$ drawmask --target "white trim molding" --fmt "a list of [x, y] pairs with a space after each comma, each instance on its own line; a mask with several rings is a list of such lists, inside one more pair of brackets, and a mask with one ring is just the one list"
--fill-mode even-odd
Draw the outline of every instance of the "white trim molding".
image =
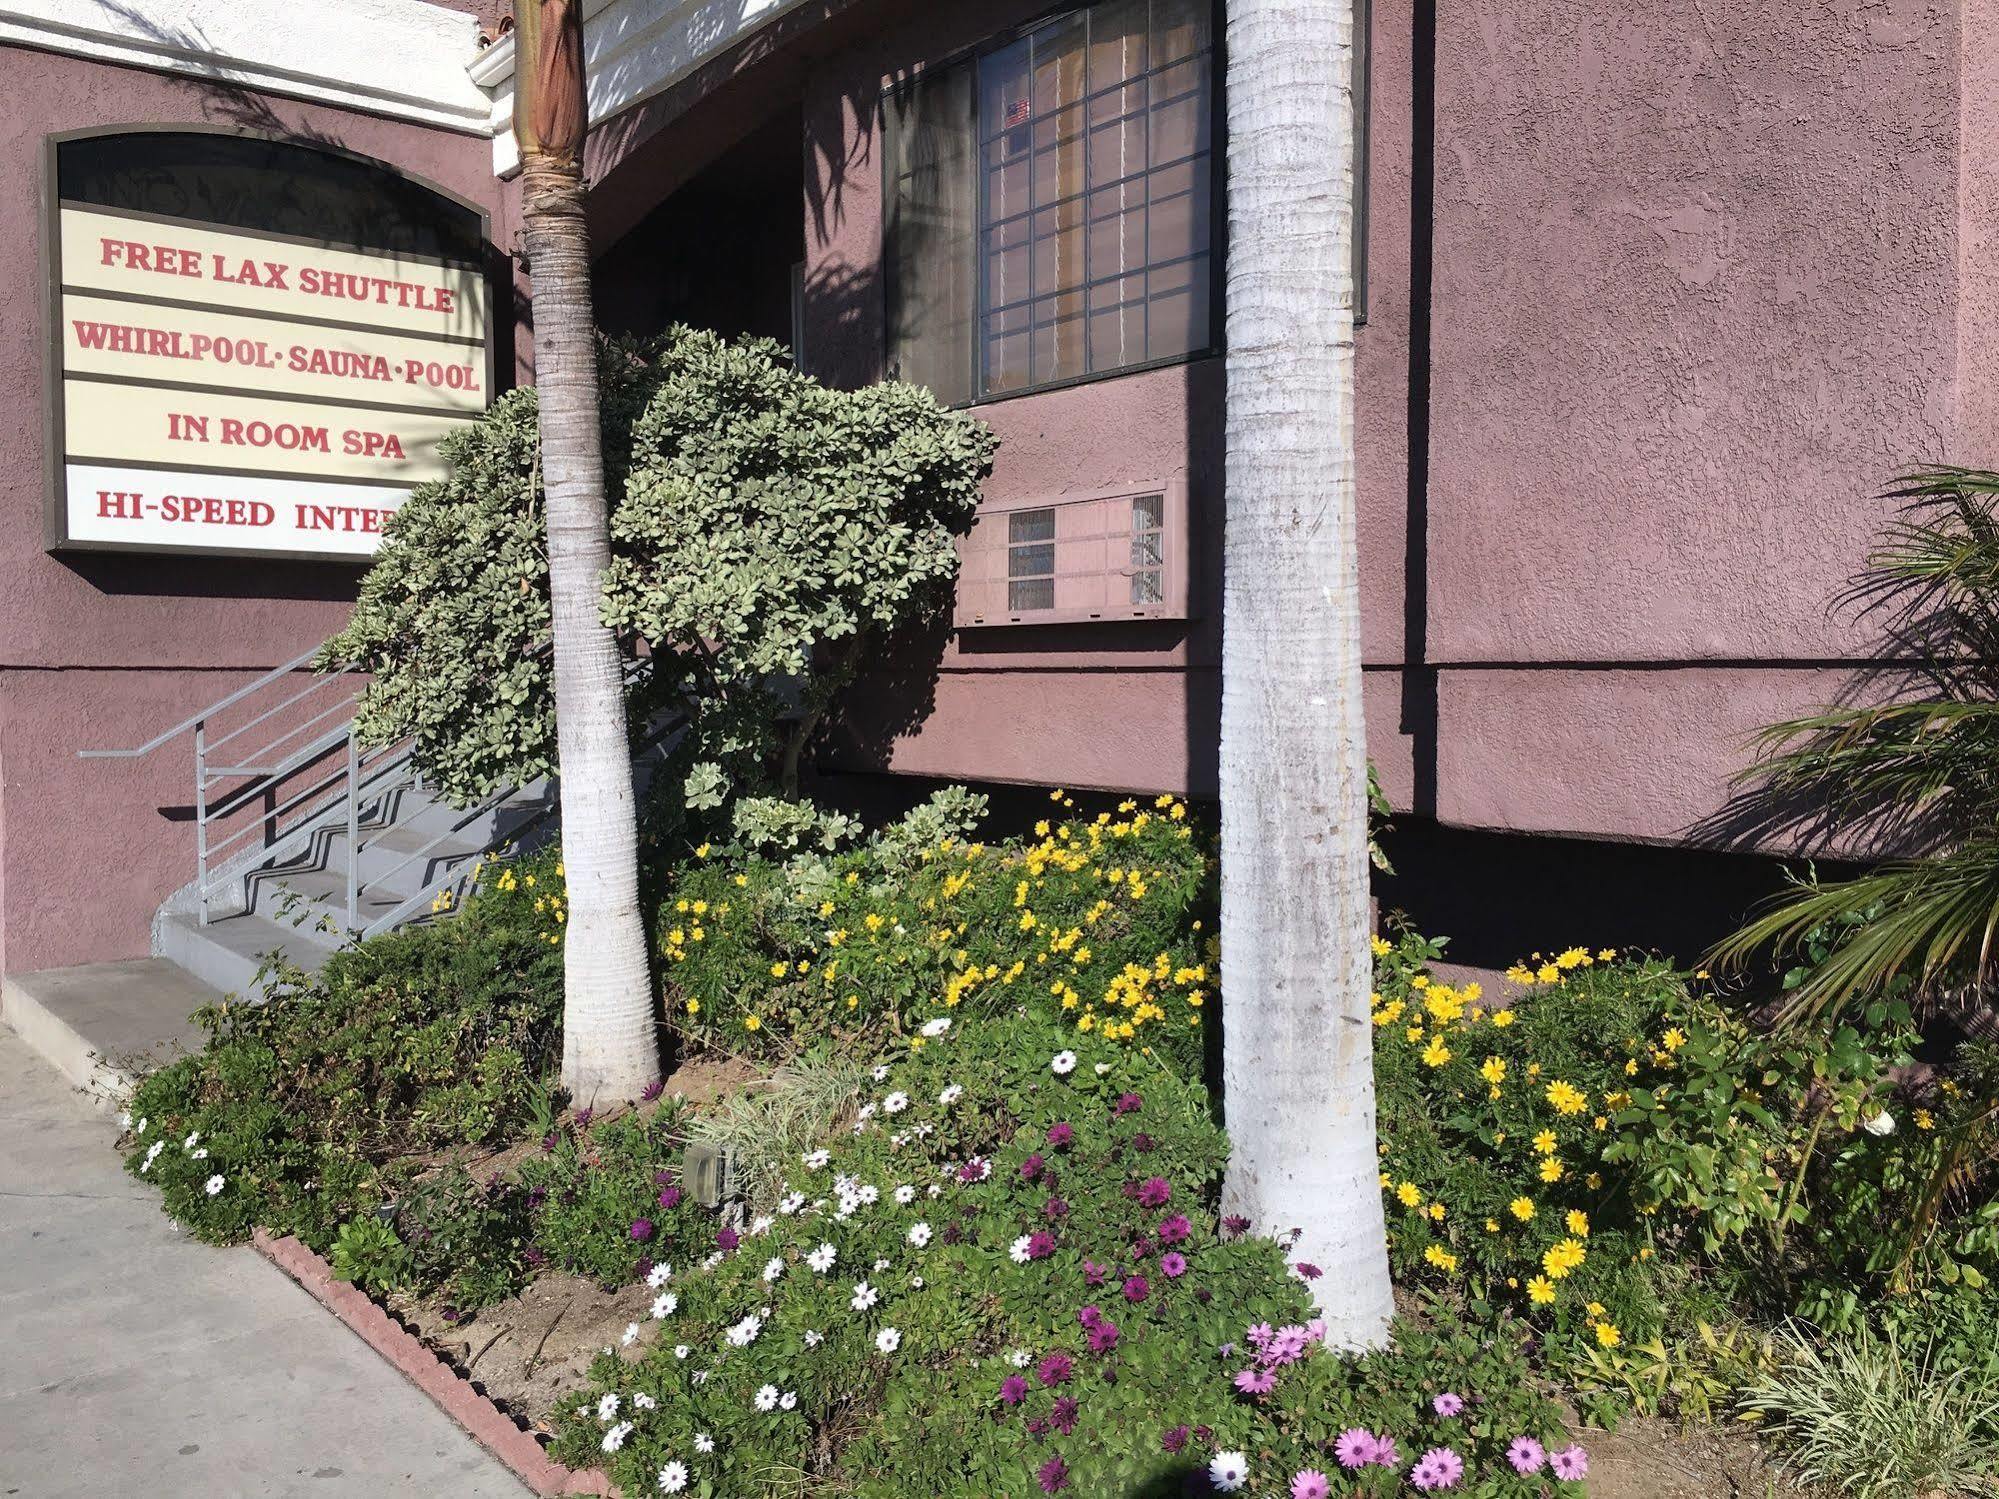
[[[595, 126], [667, 90], [731, 46], [802, 4], [805, 0], [586, 0], [584, 7], [585, 49], [590, 125]], [[493, 95], [490, 119], [496, 175], [507, 178], [519, 170], [519, 153], [511, 130], [515, 44], [511, 34], [495, 43], [471, 65], [470, 78]]]
[[492, 104], [467, 71], [479, 59], [477, 17], [420, 0], [342, 0], [336, 4], [302, 0], [0, 0], [0, 45], [10, 44], [182, 75], [482, 136], [491, 131]]

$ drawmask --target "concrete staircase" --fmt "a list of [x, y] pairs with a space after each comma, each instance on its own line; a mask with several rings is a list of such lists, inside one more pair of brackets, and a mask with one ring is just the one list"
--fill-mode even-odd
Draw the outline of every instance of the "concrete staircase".
[[555, 790], [547, 779], [491, 798], [470, 810], [456, 809], [429, 793], [413, 775], [401, 774], [363, 790], [355, 818], [354, 907], [349, 915], [349, 830], [345, 795], [337, 797], [289, 832], [277, 850], [251, 849], [208, 875], [205, 898], [201, 881], [191, 882], [164, 902], [153, 920], [152, 950], [222, 993], [245, 992], [267, 957], [277, 953], [311, 972], [348, 939], [438, 918], [434, 908], [447, 893], [454, 911], [464, 897], [478, 862], [491, 850], [530, 846], [553, 833]]

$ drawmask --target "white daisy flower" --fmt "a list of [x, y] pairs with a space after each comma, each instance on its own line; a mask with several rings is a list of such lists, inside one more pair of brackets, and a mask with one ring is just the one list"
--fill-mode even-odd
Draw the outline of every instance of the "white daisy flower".
[[644, 1392], [640, 1392], [634, 1395], [632, 1402], [634, 1409], [651, 1410], [656, 1409], [658, 1404], [656, 1398]]
[[755, 1341], [761, 1330], [762, 1324], [761, 1318], [754, 1314], [750, 1314], [729, 1328], [726, 1334], [727, 1341], [733, 1346], [744, 1347]]
[[938, 1102], [947, 1108], [953, 1105], [963, 1096], [964, 1088], [960, 1085], [954, 1083], [947, 1086], [940, 1092]]
[[940, 1197], [942, 1190], [941, 1185], [932, 1183], [927, 1190], [927, 1195], [932, 1198]]
[[749, 1230], [751, 1236], [760, 1236], [769, 1231], [774, 1225], [776, 1219], [769, 1215], [760, 1215], [752, 1220]]
[[912, 1289], [922, 1289], [925, 1283], [924, 1278], [920, 1275], [911, 1275], [909, 1283]]
[[660, 1320], [672, 1314], [677, 1308], [678, 1302], [676, 1293], [664, 1292], [653, 1301], [651, 1308], [652, 1319]]
[[209, 1151], [206, 1147], [202, 1147], [195, 1150], [191, 1153], [191, 1158], [197, 1160], [206, 1160], [209, 1156]]
[[690, 1477], [688, 1467], [677, 1459], [665, 1464], [658, 1472], [658, 1485], [661, 1491], [669, 1494], [682, 1492], [687, 1488]]
[[1111, 1069], [1110, 1064], [1104, 1063], [1097, 1063], [1094, 1069], [1097, 1076], [1101, 1077], [1106, 1075]]
[[1216, 1489], [1225, 1492], [1233, 1492], [1241, 1489], [1246, 1481], [1247, 1461], [1245, 1454], [1238, 1451], [1223, 1451], [1216, 1454], [1209, 1464], [1209, 1480]]
[[704, 1386], [708, 1381], [712, 1371], [705, 1369], [694, 1372], [690, 1377], [690, 1382], [697, 1386]]
[[900, 1345], [901, 1335], [898, 1329], [891, 1326], [883, 1328], [876, 1336], [875, 1345], [882, 1354], [894, 1353]]
[[1052, 1059], [1050, 1065], [1052, 1071], [1058, 1075], [1065, 1075], [1073, 1071], [1079, 1060], [1073, 1051], [1064, 1050], [1056, 1054]]
[[776, 1409], [781, 1395], [776, 1386], [766, 1383], [756, 1392], [753, 1403], [757, 1411], [767, 1413]]
[[877, 1103], [871, 1101], [857, 1110], [857, 1124], [856, 1133], [860, 1133], [859, 1124], [873, 1117], [879, 1107]]
[[700, 1268], [704, 1271], [711, 1270], [720, 1265], [725, 1257], [722, 1251], [716, 1250], [704, 1258]]
[[911, 1227], [906, 1236], [909, 1243], [919, 1249], [927, 1246], [933, 1236], [931, 1227], [927, 1221], [917, 1223]]
[[1010, 1352], [1006, 1355], [1008, 1363], [1017, 1368], [1026, 1368], [1032, 1361], [1032, 1354], [1030, 1350], [1022, 1349], [1017, 1349]]
[[208, 1178], [204, 1185], [207, 1195], [212, 1197], [218, 1195], [224, 1190], [225, 1182], [224, 1176], [218, 1173]]
[[1031, 1258], [1030, 1249], [1032, 1240], [1030, 1235], [1021, 1235], [1015, 1239], [1010, 1247], [1009, 1254], [1012, 1261], [1017, 1264], [1028, 1264]]
[[628, 1324], [620, 1339], [621, 1346], [629, 1347], [637, 1341], [641, 1329], [636, 1321]]
[[866, 1281], [856, 1283], [849, 1305], [855, 1312], [863, 1312], [873, 1307], [879, 1301], [879, 1292]]
[[183, 1146], [185, 1150], [191, 1151], [196, 1147], [199, 1142], [200, 1136], [199, 1132], [195, 1131], [190, 1133], [183, 1142]]
[[645, 1280], [648, 1287], [657, 1290], [667, 1282], [671, 1275], [671, 1265], [664, 1263], [655, 1263], [648, 1272]]
[[792, 1192], [782, 1198], [778, 1204], [778, 1212], [785, 1216], [791, 1216], [798, 1212], [803, 1206], [806, 1200], [802, 1193]]
[[886, 1064], [876, 1065], [872, 1072], [873, 1080], [878, 1082], [886, 1080], [890, 1073], [890, 1067]]
[[771, 1257], [765, 1264], [762, 1274], [765, 1283], [774, 1282], [783, 1275], [786, 1262], [782, 1257]]
[[899, 1113], [908, 1107], [909, 1099], [906, 1093], [899, 1090], [888, 1094], [882, 1101], [882, 1109], [884, 1113], [892, 1115]]
[[804, 1345], [808, 1348], [817, 1347], [823, 1340], [823, 1334], [815, 1330], [807, 1330], [803, 1336]]
[[610, 1423], [618, 1412], [620, 1405], [620, 1397], [614, 1392], [609, 1392], [600, 1398], [597, 1408], [597, 1417], [601, 1423]]
[[136, 1127], [135, 1133], [139, 1136], [143, 1137], [149, 1126], [149, 1118], [143, 1116], [139, 1121]]
[[837, 1251], [831, 1243], [821, 1243], [817, 1248], [806, 1255], [806, 1263], [815, 1273], [824, 1274], [830, 1270], [837, 1260]]
[[905, 1184], [897, 1187], [894, 1192], [894, 1200], [898, 1205], [907, 1206], [914, 1200], [916, 1193], [914, 1186]]
[[795, 1409], [798, 1399], [796, 1392], [786, 1392], [780, 1397], [779, 1404], [780, 1408], [787, 1411]]
[[877, 1259], [873, 1265], [873, 1270], [877, 1273], [885, 1271], [889, 1268], [891, 1261], [885, 1257]]
[[673, 1350], [674, 1356], [679, 1360], [684, 1360], [689, 1357], [691, 1350], [689, 1345], [681, 1344], [675, 1346]]
[[149, 1147], [140, 1169], [141, 1174], [145, 1174], [164, 1148], [165, 1141], [156, 1141]]
[[619, 1451], [634, 1428], [633, 1423], [626, 1421], [612, 1426], [604, 1435], [601, 1446], [603, 1452], [609, 1454]]
[[805, 1154], [802, 1158], [803, 1163], [807, 1169], [815, 1171], [822, 1169], [830, 1160], [830, 1152], [823, 1148], [819, 1148]]
[[921, 1028], [921, 1034], [926, 1037], [933, 1038], [943, 1035], [951, 1028], [952, 1022], [950, 1018], [940, 1016], [926, 1022]]
[[715, 1444], [713, 1438], [708, 1433], [698, 1433], [695, 1438], [695, 1447], [698, 1453], [709, 1454], [715, 1450]]

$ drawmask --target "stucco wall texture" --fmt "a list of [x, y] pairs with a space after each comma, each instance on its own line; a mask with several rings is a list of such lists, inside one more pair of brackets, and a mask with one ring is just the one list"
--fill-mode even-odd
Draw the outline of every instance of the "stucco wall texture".
[[[1473, 0], [1445, 7], [1374, 0], [1367, 321], [1357, 334], [1362, 582], [1371, 748], [1398, 803], [1463, 826], [1653, 841], [1678, 839], [1722, 803], [1754, 726], [1827, 700], [1876, 642], [1827, 606], [1862, 559], [1888, 508], [1874, 496], [1893, 473], [1920, 460], [1986, 463], [1998, 435], [1999, 171], [1988, 123], [1999, 98], [1999, 0], [1714, 4], [1677, 0], [1635, 9], [1568, 0]], [[1184, 476], [1194, 500], [1202, 617], [1185, 627], [1082, 626], [967, 632], [883, 675], [894, 692], [859, 703], [834, 763], [935, 775], [1212, 792], [1219, 628], [1212, 605], [1220, 545], [1220, 371], [1214, 360], [978, 406], [1003, 441], [989, 496], [1050, 496]], [[806, 70], [808, 365], [843, 381], [879, 373], [882, 343], [880, 276], [881, 183], [874, 103], [882, 79], [921, 69], [1046, 10], [1039, 0], [988, 0], [905, 16]]]
[[0, 121], [0, 264], [10, 268], [11, 293], [0, 299], [0, 655], [0, 969], [12, 971], [146, 954], [151, 914], [164, 897], [193, 877], [192, 749], [185, 737], [142, 761], [79, 761], [77, 749], [136, 745], [264, 671], [304, 652], [344, 622], [359, 573], [351, 567], [135, 555], [52, 555], [43, 550], [44, 493], [42, 360], [47, 331], [34, 289], [40, 254], [43, 139], [47, 133], [134, 123], [235, 125], [345, 148], [387, 161], [494, 210], [496, 242], [513, 241], [486, 140], [36, 51], [0, 47], [9, 104]]

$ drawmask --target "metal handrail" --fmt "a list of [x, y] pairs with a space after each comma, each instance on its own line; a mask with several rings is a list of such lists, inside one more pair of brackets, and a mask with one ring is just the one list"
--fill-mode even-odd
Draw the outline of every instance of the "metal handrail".
[[321, 647], [314, 647], [286, 664], [272, 669], [262, 676], [139, 746], [123, 749], [78, 750], [78, 758], [134, 758], [146, 755], [184, 733], [200, 729], [206, 720], [212, 718], [263, 687], [309, 664], [319, 653]]
[[[405, 811], [399, 793], [422, 782], [413, 769], [414, 739], [364, 749], [355, 715], [364, 676], [351, 666], [313, 674], [311, 681], [216, 737], [209, 732], [221, 715], [307, 666], [322, 653], [320, 646], [266, 672], [137, 747], [77, 751], [81, 758], [137, 759], [191, 732], [193, 741], [196, 878], [191, 888], [199, 924], [209, 924], [211, 897], [240, 876], [245, 882], [246, 911], [256, 909], [255, 884], [262, 875], [281, 875], [280, 862], [345, 829], [347, 933], [362, 938], [394, 927], [468, 871], [458, 852], [443, 854], [438, 870], [423, 869], [416, 893], [397, 902], [387, 913], [364, 923], [360, 913], [362, 891], [429, 857], [472, 822], [497, 813], [521, 788], [499, 787], [436, 836], [363, 881], [361, 854], [423, 810]], [[303, 712], [301, 705], [343, 679], [356, 690], [220, 765], [212, 763], [218, 750], [283, 714]], [[508, 842], [542, 823], [557, 810], [553, 799], [508, 829]], [[673, 717], [654, 725], [634, 749], [641, 754], [679, 726]], [[644, 657], [626, 661], [622, 674], [628, 683], [652, 668]], [[228, 879], [211, 878], [211, 870], [226, 853], [233, 870]], [[344, 765], [314, 772], [344, 746]], [[248, 820], [226, 832], [222, 824], [242, 813]], [[374, 807], [365, 829], [361, 815], [364, 799]], [[251, 813], [254, 803], [267, 797], [272, 803]], [[265, 841], [253, 846], [244, 841], [258, 835]]]

